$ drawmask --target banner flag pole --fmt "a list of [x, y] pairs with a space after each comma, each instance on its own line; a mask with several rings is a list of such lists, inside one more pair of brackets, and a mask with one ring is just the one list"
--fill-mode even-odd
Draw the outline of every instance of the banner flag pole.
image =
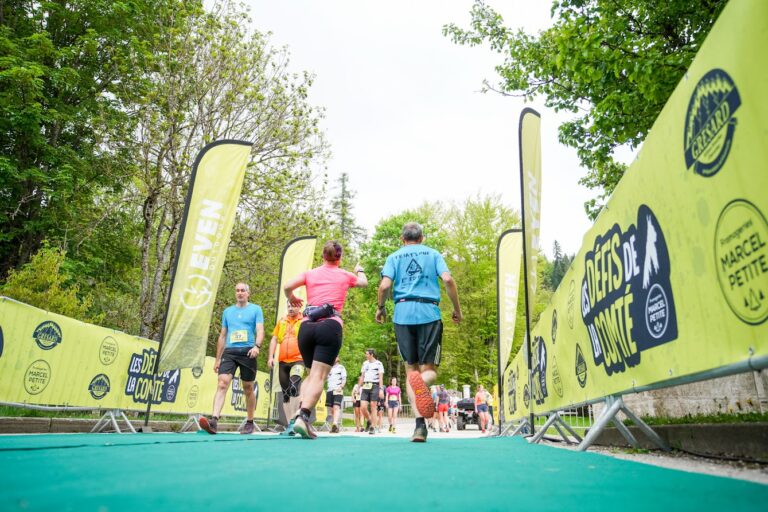
[[207, 145], [199, 152], [193, 165], [176, 250], [176, 259], [166, 304], [166, 313], [161, 330], [157, 356], [154, 362], [152, 392], [148, 400], [144, 426], [146, 430], [152, 403], [155, 398], [156, 379], [159, 372], [183, 368], [203, 368], [211, 318], [222, 269], [229, 243], [246, 169], [252, 148], [252, 143], [235, 140], [220, 140]]
[[532, 344], [530, 327], [531, 303], [536, 294], [537, 260], [537, 253], [539, 249], [540, 211], [541, 181], [541, 155], [540, 114], [531, 108], [526, 108], [521, 112], [519, 124], [520, 179], [521, 193], [521, 210], [524, 242], [523, 247], [523, 255], [527, 357], [529, 374], [529, 387], [531, 398], [531, 404], [529, 415], [532, 433], [534, 433], [533, 390]]

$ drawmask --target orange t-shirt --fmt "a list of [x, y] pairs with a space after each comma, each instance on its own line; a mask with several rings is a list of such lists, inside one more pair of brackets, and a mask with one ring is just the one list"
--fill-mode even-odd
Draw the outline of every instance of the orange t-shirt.
[[298, 334], [302, 318], [301, 314], [294, 319], [292, 319], [287, 315], [277, 323], [273, 332], [273, 336], [276, 336], [279, 344], [279, 362], [283, 362], [290, 363], [303, 360], [298, 347]]

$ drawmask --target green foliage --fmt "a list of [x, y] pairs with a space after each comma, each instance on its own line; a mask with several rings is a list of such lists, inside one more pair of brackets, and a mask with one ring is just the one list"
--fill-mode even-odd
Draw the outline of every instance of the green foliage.
[[90, 209], [98, 195], [121, 189], [125, 183], [125, 170], [130, 166], [124, 146], [131, 129], [128, 105], [140, 90], [142, 70], [150, 56], [145, 50], [143, 40], [156, 29], [152, 15], [159, 2], [87, 0], [72, 2], [32, 2], [16, 0], [2, 3], [0, 21], [0, 197], [0, 276], [30, 259], [45, 238], [68, 248], [73, 238], [79, 242], [83, 232], [80, 217], [82, 211]]
[[499, 14], [481, 0], [476, 0], [471, 10], [470, 28], [465, 30], [451, 23], [442, 29], [454, 42], [473, 46], [485, 43], [504, 56], [504, 62], [496, 67], [501, 82], [496, 87], [486, 84], [487, 88], [506, 94], [530, 98], [543, 94], [546, 106], [577, 114], [559, 127], [560, 142], [576, 149], [582, 165], [588, 170], [580, 183], [602, 192], [585, 205], [589, 214], [595, 217], [627, 168], [613, 159], [614, 150], [621, 146], [637, 147], [644, 139], [673, 90], [684, 74], [727, 0], [673, 0], [662, 2], [651, 0], [556, 0], [552, 6], [553, 26], [534, 35], [508, 29]]
[[98, 316], [92, 318], [88, 312], [93, 300], [90, 292], [81, 294], [77, 284], [68, 284], [69, 278], [62, 270], [62, 265], [65, 259], [65, 254], [62, 250], [45, 245], [21, 269], [10, 271], [5, 282], [0, 288], [0, 294], [39, 308], [80, 320], [98, 323], [102, 319]]

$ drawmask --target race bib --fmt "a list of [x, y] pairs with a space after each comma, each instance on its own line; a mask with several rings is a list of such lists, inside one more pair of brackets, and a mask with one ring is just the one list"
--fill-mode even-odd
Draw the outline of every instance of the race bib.
[[333, 395], [337, 396], [339, 395], [343, 395], [343, 389], [340, 388], [338, 389], [333, 390]]
[[399, 401], [398, 400], [397, 396], [393, 396], [395, 395], [389, 397], [389, 401], [395, 402]]
[[372, 382], [365, 382], [362, 389], [369, 390], [373, 389], [374, 383]]
[[293, 366], [292, 365], [290, 372], [290, 376], [296, 376], [300, 378], [303, 378], [305, 368], [302, 364], [298, 364]]
[[248, 341], [248, 330], [237, 330], [231, 332], [230, 339], [231, 343], [242, 343]]

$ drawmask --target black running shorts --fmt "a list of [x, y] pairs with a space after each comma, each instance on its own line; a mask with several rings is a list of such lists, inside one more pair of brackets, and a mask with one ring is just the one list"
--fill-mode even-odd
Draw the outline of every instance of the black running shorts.
[[298, 341], [299, 349], [306, 367], [311, 368], [313, 360], [333, 366], [341, 348], [342, 340], [342, 327], [340, 323], [330, 317], [316, 322], [303, 321], [299, 332]]
[[325, 403], [326, 407], [330, 407], [337, 406], [341, 407], [343, 400], [343, 394], [335, 395], [334, 396], [333, 391], [326, 391], [326, 401]]
[[443, 325], [441, 319], [430, 323], [410, 325], [394, 324], [395, 332], [399, 350], [402, 358], [408, 364], [433, 364], [437, 367], [440, 363]]
[[252, 382], [256, 380], [257, 359], [248, 357], [248, 353], [252, 347], [243, 347], [241, 348], [225, 348], [221, 360], [218, 372], [219, 375], [226, 374], [234, 375], [237, 368], [240, 367], [240, 380], [248, 382]]
[[378, 383], [374, 383], [370, 389], [363, 388], [361, 391], [361, 401], [372, 402], [378, 402], [379, 398], [379, 387]]

